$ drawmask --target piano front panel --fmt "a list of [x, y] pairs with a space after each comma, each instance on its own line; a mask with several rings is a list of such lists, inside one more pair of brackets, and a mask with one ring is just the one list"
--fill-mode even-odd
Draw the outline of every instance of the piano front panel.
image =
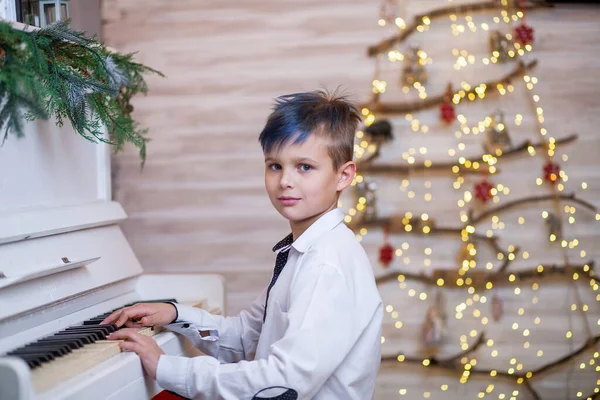
[[[66, 257], [72, 262], [100, 257], [96, 262], [83, 267], [47, 276], [43, 278], [20, 283], [0, 289], [0, 304], [10, 304], [10, 307], [0, 307], [0, 337], [4, 336], [2, 332], [7, 319], [43, 306], [48, 306], [62, 301], [76, 295], [80, 296], [87, 292], [118, 281], [141, 274], [142, 268], [118, 226], [111, 225], [102, 227], [77, 231], [30, 240], [6, 244], [0, 246], [0, 261], [1, 271], [7, 276], [17, 276], [31, 272], [45, 269], [61, 263], [61, 258]], [[65, 314], [77, 311], [64, 309]]]

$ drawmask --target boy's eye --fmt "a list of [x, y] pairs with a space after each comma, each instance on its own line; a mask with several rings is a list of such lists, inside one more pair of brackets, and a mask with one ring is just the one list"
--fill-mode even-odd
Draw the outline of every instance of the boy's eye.
[[268, 168], [272, 170], [280, 170], [281, 168], [282, 167], [278, 164], [275, 163], [268, 165]]
[[312, 170], [312, 166], [306, 164], [302, 164], [301, 166], [300, 164], [300, 169], [305, 172], [307, 172], [311, 170]]

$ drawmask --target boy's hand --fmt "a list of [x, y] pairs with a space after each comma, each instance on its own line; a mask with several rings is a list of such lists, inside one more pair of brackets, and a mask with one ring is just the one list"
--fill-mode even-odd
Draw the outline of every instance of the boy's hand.
[[126, 340], [118, 344], [122, 350], [135, 352], [140, 358], [144, 369], [149, 376], [154, 380], [156, 380], [156, 374], [159, 358], [164, 353], [155, 341], [155, 340], [150, 337], [137, 333], [135, 329], [121, 329], [110, 334], [106, 339], [113, 340]]
[[176, 318], [177, 314], [176, 308], [172, 304], [164, 303], [141, 303], [121, 309], [114, 312], [102, 321], [101, 324], [114, 324], [120, 327], [124, 325], [131, 328], [139, 328], [143, 326], [162, 326], [170, 323]]

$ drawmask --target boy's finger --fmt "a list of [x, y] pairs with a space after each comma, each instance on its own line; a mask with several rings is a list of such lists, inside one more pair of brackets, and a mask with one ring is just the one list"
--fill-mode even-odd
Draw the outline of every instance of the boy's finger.
[[139, 341], [138, 336], [143, 336], [139, 334], [138, 334], [135, 329], [121, 329], [114, 332], [107, 336], [107, 339], [114, 340], [122, 340]]
[[140, 344], [135, 342], [129, 341], [126, 341], [119, 343], [119, 347], [120, 347], [122, 351], [132, 351], [138, 354], [142, 352], [143, 348]]
[[156, 314], [150, 314], [152, 315], [147, 315], [140, 320], [141, 324], [145, 325], [146, 326], [152, 326], [157, 324], [157, 321]]
[[145, 327], [143, 325], [137, 322], [131, 321], [127, 321], [125, 324], [126, 327], [129, 328], [137, 328], [137, 329]]
[[119, 316], [123, 309], [121, 309], [114, 312], [104, 319], [100, 324], [110, 324], [117, 320]]
[[124, 308], [121, 313], [118, 319], [115, 323], [118, 327], [122, 326], [128, 321], [134, 321], [140, 318], [145, 316], [148, 312], [147, 307], [141, 304], [140, 304]]

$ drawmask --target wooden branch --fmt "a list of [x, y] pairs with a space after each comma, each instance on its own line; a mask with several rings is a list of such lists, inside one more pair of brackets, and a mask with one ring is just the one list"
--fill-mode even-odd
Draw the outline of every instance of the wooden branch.
[[537, 370], [532, 371], [532, 378], [546, 373], [569, 362], [574, 358], [587, 350], [595, 347], [600, 340], [600, 335], [594, 337], [589, 339], [578, 349], [554, 361], [536, 369]]
[[598, 391], [583, 397], [581, 398], [589, 399], [593, 399], [591, 400], [598, 398], [600, 395], [600, 391]]
[[431, 359], [431, 364], [436, 365], [436, 364], [443, 365], [455, 365], [457, 361], [458, 361], [468, 354], [475, 351], [483, 344], [485, 340], [485, 336], [483, 332], [482, 332], [474, 343], [465, 350], [458, 353], [448, 358], [439, 360]]
[[390, 281], [395, 281], [399, 275], [403, 275], [407, 279], [419, 281], [426, 284], [432, 285], [436, 285], [436, 280], [431, 276], [427, 276], [423, 274], [417, 274], [395, 270], [386, 272], [386, 273], [376, 277], [376, 284], [377, 286], [381, 285]]
[[[466, 355], [475, 351], [484, 343], [484, 334], [482, 333], [474, 343], [465, 350], [457, 354], [445, 359], [439, 360], [435, 358], [430, 358], [430, 364], [426, 368], [436, 368], [448, 371], [454, 371], [462, 373], [463, 369], [462, 365], [458, 364], [456, 362]], [[403, 355], [403, 353], [399, 353], [396, 355], [383, 355], [380, 361], [389, 363], [392, 365], [399, 366], [403, 364], [410, 364], [423, 365], [423, 358], [413, 357], [407, 357], [401, 362], [397, 361], [398, 356]], [[501, 378], [506, 379], [516, 383], [516, 381], [520, 376], [511, 375], [505, 372], [497, 371], [494, 377], [490, 376], [490, 370], [486, 371], [473, 368], [469, 371], [471, 375], [484, 375], [488, 378], [496, 379]], [[541, 400], [539, 396], [532, 387], [526, 385], [527, 388], [536, 400]]]
[[[427, 167], [423, 164], [415, 165], [406, 165], [380, 164], [372, 165], [372, 161], [379, 155], [379, 149], [372, 156], [358, 163], [357, 166], [361, 173], [365, 173], [374, 174], [378, 173], [387, 174], [405, 174], [426, 171], [439, 171], [452, 172], [452, 167], [459, 166], [459, 173], [466, 174], [479, 174], [486, 169], [477, 169], [467, 168], [463, 165], [457, 165], [456, 162], [444, 162]], [[541, 142], [533, 143], [527, 140], [517, 147], [511, 149], [501, 154], [500, 156], [494, 155], [494, 157], [499, 158], [511, 156], [521, 153], [526, 152], [530, 146], [537, 149], [547, 147], [546, 142]], [[578, 137], [576, 133], [567, 137], [556, 140], [555, 144], [562, 145], [575, 141]], [[489, 170], [489, 166], [483, 159], [483, 155], [474, 158], [470, 157], [469, 160], [479, 162]], [[495, 173], [499, 173], [498, 168]]]
[[490, 216], [507, 210], [523, 204], [552, 200], [557, 199], [575, 202], [596, 213], [596, 208], [593, 204], [577, 198], [574, 193], [570, 194], [554, 194], [538, 196], [532, 196], [506, 203], [498, 207], [486, 210], [479, 215], [475, 217], [471, 215], [469, 216], [469, 220], [472, 225], [476, 225], [484, 219]]
[[[537, 272], [537, 266], [512, 272], [506, 272], [506, 270], [501, 268], [496, 271], [471, 271], [462, 276], [458, 274], [458, 270], [454, 268], [434, 268], [431, 275], [417, 274], [396, 269], [385, 273], [376, 277], [376, 284], [381, 285], [390, 281], [396, 281], [399, 275], [403, 275], [406, 279], [418, 281], [428, 285], [436, 285], [439, 278], [443, 279], [447, 282], [455, 282], [459, 278], [464, 278], [471, 277], [473, 284], [469, 286], [483, 287], [487, 282], [491, 282], [496, 286], [514, 284], [508, 280], [510, 275], [514, 275], [516, 280], [523, 281], [536, 278], [546, 278], [558, 276], [571, 278], [573, 273], [584, 274], [594, 270], [595, 266], [595, 261], [591, 260], [585, 264], [552, 265], [550, 266], [545, 266], [542, 272]], [[589, 271], [584, 271], [585, 265], [589, 265]]]
[[[349, 225], [350, 229], [356, 231], [357, 228], [362, 227], [370, 228], [377, 227], [388, 227], [390, 233], [400, 233], [416, 235], [425, 235], [425, 233], [421, 230], [424, 225], [418, 222], [416, 218], [411, 219], [411, 225], [413, 226], [413, 230], [409, 232], [405, 231], [402, 221], [403, 217], [399, 216], [393, 216], [386, 218], [379, 218], [367, 221], [359, 220]], [[428, 225], [430, 227], [430, 231], [427, 235], [461, 235], [463, 228], [445, 227], [436, 227], [431, 219]], [[490, 237], [480, 234], [475, 233], [468, 235], [476, 241], [482, 241], [493, 248], [498, 253], [502, 253], [506, 258], [506, 255], [497, 243], [498, 236]], [[412, 222], [417, 221], [418, 223]]]
[[[509, 374], [506, 372], [494, 370], [497, 374], [493, 377], [489, 374], [493, 371], [473, 368], [469, 371], [471, 375], [482, 375], [488, 378], [504, 378], [515, 382], [521, 377], [524, 383], [535, 379], [539, 376], [542, 376], [549, 371], [568, 363], [574, 358], [587, 350], [594, 348], [600, 340], [600, 335], [588, 340], [578, 349], [570, 353], [531, 372], [532, 374], [531, 378], [527, 378], [526, 373], [521, 373]], [[438, 362], [434, 364], [432, 359], [428, 368], [433, 367], [451, 371], [462, 372], [463, 368], [455, 363], [442, 363]], [[401, 363], [397, 361], [397, 356], [382, 356], [382, 362], [396, 361], [398, 365], [403, 363], [422, 364], [422, 359], [414, 358], [407, 358]], [[530, 383], [525, 386], [532, 396], [536, 399], [541, 399]], [[472, 352], [478, 348], [480, 344], [474, 347], [470, 351], [468, 348], [467, 352]], [[482, 337], [479, 338], [483, 341]]]
[[[399, 103], [382, 103], [378, 102], [371, 104], [363, 104], [359, 106], [362, 108], [367, 108], [373, 112], [380, 114], [403, 114], [410, 113], [432, 108], [438, 106], [443, 103], [445, 98], [449, 96], [452, 97], [462, 91], [465, 92], [465, 96], [472, 93], [476, 95], [476, 99], [479, 98], [474, 90], [481, 85], [474, 86], [468, 91], [462, 89], [453, 93], [449, 94], [445, 92], [437, 96], [432, 96], [420, 101]], [[525, 64], [521, 61], [519, 61], [516, 68], [505, 76], [499, 79], [483, 83], [488, 88], [494, 88], [499, 84], [508, 84], [515, 78], [534, 68], [537, 64], [537, 60], [533, 60], [529, 64]]]
[[[427, 167], [423, 164], [411, 166], [412, 165], [404, 165], [382, 164], [370, 165], [364, 162], [357, 163], [357, 168], [361, 174], [369, 173], [370, 174], [400, 174], [402, 175], [426, 171], [440, 171], [453, 173], [451, 168], [458, 165], [460, 174], [474, 174], [489, 173], [489, 167], [487, 163], [482, 164], [480, 169], [467, 168], [463, 165], [459, 165], [455, 162], [432, 163], [431, 167]], [[372, 161], [375, 157], [370, 157], [368, 161]], [[496, 174], [500, 171], [496, 168]]]
[[[394, 46], [403, 42], [415, 32], [418, 26], [423, 24], [423, 18], [427, 17], [432, 20], [451, 15], [452, 14], [461, 14], [479, 11], [494, 10], [501, 10], [505, 8], [500, 2], [492, 0], [492, 1], [472, 3], [455, 6], [450, 6], [437, 9], [421, 14], [414, 16], [412, 23], [408, 27], [398, 34], [382, 41], [375, 45], [369, 47], [367, 52], [369, 57], [373, 57], [389, 50]], [[529, 10], [545, 7], [553, 7], [553, 4], [543, 1], [527, 1], [524, 6]]]
[[[511, 156], [519, 153], [527, 151], [528, 147], [533, 147], [537, 149], [542, 148], [547, 148], [547, 142], [539, 142], [535, 143], [535, 144], [528, 140], [527, 140], [519, 146], [511, 149], [503, 153], [500, 156], [492, 155], [497, 158]], [[579, 134], [575, 133], [567, 137], [556, 140], [555, 143], [557, 145], [564, 145], [576, 140]], [[483, 155], [478, 159], [483, 161]]]
[[[482, 332], [476, 341], [467, 348], [467, 349], [449, 357], [442, 359], [438, 359], [435, 357], [429, 358], [431, 366], [446, 367], [458, 370], [459, 366], [455, 363], [466, 355], [477, 350], [484, 342], [485, 338], [484, 334]], [[402, 352], [395, 355], [385, 355], [381, 357], [381, 362], [397, 361], [398, 356], [404, 355]], [[421, 357], [406, 357], [402, 363], [411, 363], [422, 364], [423, 358]]]

